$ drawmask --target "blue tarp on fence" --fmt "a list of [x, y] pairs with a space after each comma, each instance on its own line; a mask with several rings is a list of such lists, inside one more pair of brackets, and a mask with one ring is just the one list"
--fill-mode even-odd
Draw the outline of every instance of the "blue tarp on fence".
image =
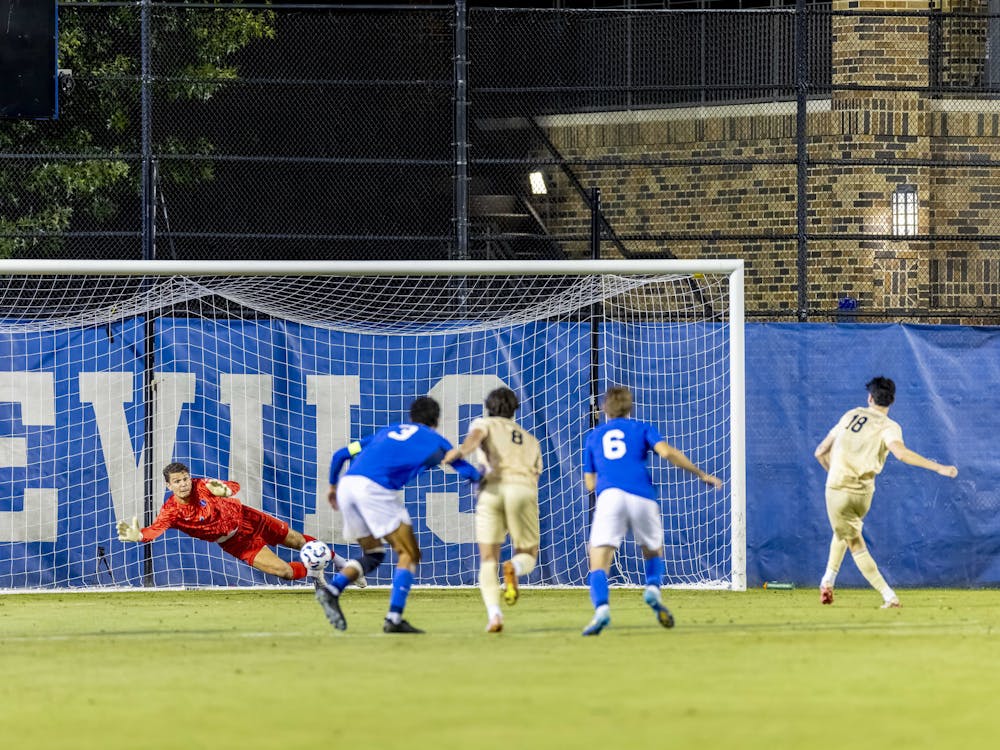
[[[971, 586], [1000, 584], [1000, 492], [996, 480], [996, 437], [1000, 429], [1000, 329], [856, 324], [760, 324], [747, 326], [747, 390], [748, 580], [751, 585], [767, 580], [788, 580], [816, 586], [826, 564], [830, 535], [823, 490], [825, 476], [812, 451], [844, 412], [866, 402], [865, 382], [877, 374], [894, 379], [898, 394], [889, 415], [901, 424], [906, 445], [922, 455], [960, 468], [956, 480], [903, 464], [890, 455], [878, 480], [864, 534], [885, 578], [894, 586]], [[847, 555], [838, 585], [867, 585]]]

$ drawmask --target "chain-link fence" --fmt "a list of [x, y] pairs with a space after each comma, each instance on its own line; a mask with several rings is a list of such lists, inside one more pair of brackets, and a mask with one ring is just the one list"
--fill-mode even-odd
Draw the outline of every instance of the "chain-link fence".
[[428, 258], [739, 257], [747, 262], [747, 309], [751, 319], [997, 322], [1000, 315], [1000, 4], [992, 0], [952, 0], [945, 12], [919, 3], [858, 0], [755, 10], [562, 10], [465, 8], [465, 4], [367, 7], [242, 4], [64, 2], [59, 5], [60, 117], [53, 121], [0, 121], [0, 256], [29, 258], [424, 259]]

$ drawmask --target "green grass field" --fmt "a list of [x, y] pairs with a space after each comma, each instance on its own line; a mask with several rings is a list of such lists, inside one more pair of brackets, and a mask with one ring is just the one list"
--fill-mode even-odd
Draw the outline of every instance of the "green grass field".
[[349, 591], [342, 600], [350, 629], [342, 634], [330, 630], [309, 590], [19, 594], [0, 597], [0, 737], [4, 748], [322, 748], [326, 750], [536, 748], [995, 748], [1000, 742], [1000, 593], [996, 591], [902, 590], [902, 610], [878, 610], [879, 596], [870, 590], [839, 590], [833, 607], [820, 607], [816, 591], [665, 592], [679, 624], [671, 631], [658, 626], [636, 590], [612, 589], [613, 625], [596, 639], [579, 636], [591, 613], [586, 590], [524, 591], [500, 635], [487, 635], [478, 591], [414, 589], [406, 617], [429, 632], [422, 636], [383, 635], [380, 626], [388, 598], [386, 590]]

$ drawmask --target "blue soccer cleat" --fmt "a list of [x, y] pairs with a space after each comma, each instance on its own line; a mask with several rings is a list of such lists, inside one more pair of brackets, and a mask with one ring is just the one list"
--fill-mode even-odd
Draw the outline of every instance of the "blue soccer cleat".
[[587, 636], [594, 636], [599, 635], [604, 628], [610, 625], [611, 619], [609, 614], [596, 614], [595, 615], [588, 625], [582, 630], [582, 635]]
[[676, 624], [673, 616], [669, 610], [662, 602], [657, 595], [657, 592], [653, 589], [646, 589], [643, 596], [644, 602], [651, 607], [656, 615], [658, 623], [665, 628], [672, 628]]

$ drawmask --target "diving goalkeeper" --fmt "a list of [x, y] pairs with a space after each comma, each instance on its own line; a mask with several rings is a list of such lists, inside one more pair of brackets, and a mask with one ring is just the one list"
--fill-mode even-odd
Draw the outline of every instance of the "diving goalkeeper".
[[[237, 482], [191, 477], [188, 467], [181, 463], [170, 463], [163, 470], [163, 477], [171, 493], [151, 526], [140, 528], [135, 517], [130, 524], [119, 520], [117, 527], [119, 541], [127, 542], [151, 542], [172, 527], [195, 538], [219, 544], [224, 551], [260, 571], [287, 580], [322, 576], [322, 571], [311, 571], [300, 561], [285, 562], [267, 545], [280, 545], [296, 550], [315, 538], [291, 529], [287, 523], [261, 511], [243, 504], [236, 495], [240, 488]], [[347, 560], [333, 552], [333, 564], [338, 571]], [[363, 578], [355, 582], [355, 586], [364, 587]]]

